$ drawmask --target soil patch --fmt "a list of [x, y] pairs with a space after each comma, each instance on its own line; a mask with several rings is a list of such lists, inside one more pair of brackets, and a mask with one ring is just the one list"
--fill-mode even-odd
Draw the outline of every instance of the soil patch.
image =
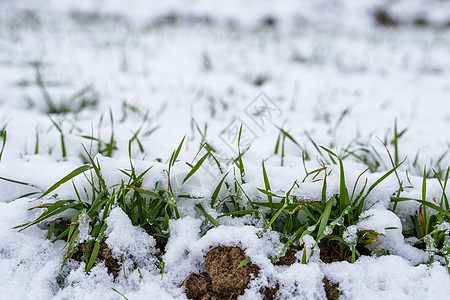
[[320, 258], [323, 262], [328, 264], [331, 263], [341, 261], [346, 261], [351, 262], [351, 256], [344, 258], [340, 256], [339, 251], [339, 250], [325, 244], [321, 244], [320, 246], [319, 244], [320, 252]]
[[400, 25], [400, 22], [395, 18], [384, 8], [379, 8], [374, 12], [373, 16], [375, 20], [379, 26], [394, 27]]
[[276, 295], [280, 287], [278, 283], [274, 286], [269, 288], [270, 287], [265, 287], [260, 291], [263, 295], [264, 296], [263, 299], [266, 300], [272, 300], [276, 299]]
[[257, 277], [259, 272], [259, 267], [250, 262], [240, 267], [239, 266], [246, 258], [245, 252], [241, 248], [235, 247], [230, 247], [218, 246], [211, 249], [205, 256], [205, 263], [208, 273], [196, 274], [190, 274], [184, 281], [182, 285], [186, 288], [186, 296], [190, 299], [213, 300], [237, 299], [237, 296], [244, 294], [252, 277]]
[[[101, 262], [104, 262], [107, 269], [108, 274], [112, 274], [116, 278], [120, 271], [120, 267], [119, 263], [116, 259], [112, 257], [112, 251], [105, 242], [106, 238], [103, 238], [102, 243], [101, 241], [98, 254], [95, 260], [94, 265], [95, 265]], [[73, 255], [72, 258], [80, 262], [82, 261], [85, 254], [88, 246], [88, 242], [84, 241], [78, 245], [77, 250]], [[92, 246], [90, 250], [92, 251]]]
[[[320, 252], [320, 259], [325, 263], [331, 263], [341, 261], [347, 261], [351, 263], [352, 259], [351, 253], [346, 257], [341, 257], [339, 251], [338, 247], [333, 247], [333, 245], [321, 244], [320, 246], [319, 244]], [[370, 255], [371, 253], [367, 248], [357, 245], [357, 251], [362, 255]]]
[[279, 260], [273, 265], [278, 265], [278, 266], [282, 265], [289, 266], [297, 262], [297, 258], [296, 256], [297, 250], [292, 249], [288, 249], [285, 254], [285, 255], [279, 258]]
[[324, 277], [323, 281], [327, 299], [330, 300], [335, 300], [339, 299], [340, 295], [339, 287], [339, 283], [331, 283], [328, 278]]

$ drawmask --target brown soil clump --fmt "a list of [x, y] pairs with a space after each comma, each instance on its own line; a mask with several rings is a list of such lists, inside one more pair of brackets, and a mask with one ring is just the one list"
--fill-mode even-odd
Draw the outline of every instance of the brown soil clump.
[[319, 244], [320, 252], [320, 259], [325, 263], [332, 263], [340, 261], [345, 261], [351, 262], [351, 256], [344, 258], [341, 257], [338, 250], [325, 244], [321, 244], [320, 246]]
[[292, 249], [288, 249], [285, 254], [285, 255], [279, 258], [279, 260], [273, 265], [282, 266], [289, 266], [297, 262], [297, 257], [295, 256], [297, 252], [297, 250]]
[[[325, 263], [332, 263], [342, 261], [352, 262], [352, 258], [351, 253], [346, 257], [341, 257], [339, 251], [338, 247], [335, 245], [324, 244], [320, 244], [322, 245], [319, 245], [320, 251], [320, 259]], [[371, 252], [366, 248], [359, 245], [358, 244], [356, 248], [360, 255], [371, 255]]]
[[186, 287], [186, 295], [189, 299], [208, 300], [214, 300], [237, 299], [237, 296], [244, 294], [246, 288], [247, 288], [252, 276], [257, 277], [259, 272], [259, 267], [251, 263], [239, 267], [240, 263], [246, 259], [245, 251], [237, 247], [228, 247], [218, 246], [211, 249], [205, 256], [205, 264], [209, 274], [190, 274], [184, 281], [182, 285]]
[[202, 299], [203, 296], [208, 293], [208, 288], [210, 284], [206, 279], [206, 277], [198, 274], [191, 273], [184, 281], [182, 284], [186, 289], [185, 291], [187, 299]]
[[260, 292], [264, 295], [263, 299], [266, 300], [274, 300], [276, 299], [276, 295], [280, 287], [278, 283], [275, 286], [270, 288], [266, 287], [262, 289], [261, 290]]
[[[99, 251], [94, 263], [95, 266], [97, 263], [104, 262], [108, 272], [108, 274], [112, 274], [116, 278], [120, 271], [120, 266], [117, 260], [112, 257], [112, 251], [105, 242], [106, 238], [104, 238], [100, 245]], [[88, 243], [86, 240], [78, 245], [77, 251], [73, 254], [72, 258], [78, 261], [82, 261], [87, 249]], [[92, 251], [93, 245], [90, 250]]]
[[327, 299], [330, 300], [335, 300], [339, 299], [340, 295], [339, 287], [339, 283], [332, 283], [327, 279], [329, 278], [324, 277], [323, 281]]
[[398, 20], [397, 20], [384, 8], [379, 8], [374, 12], [373, 16], [378, 25], [383, 26], [390, 27], [394, 27], [400, 25]]

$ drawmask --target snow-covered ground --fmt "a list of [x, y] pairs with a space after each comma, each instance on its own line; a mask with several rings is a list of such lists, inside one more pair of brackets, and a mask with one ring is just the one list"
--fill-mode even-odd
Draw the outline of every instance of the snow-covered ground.
[[[344, 161], [347, 186], [350, 192], [359, 175], [368, 165], [373, 167], [360, 180], [367, 178], [370, 185], [392, 167], [383, 142], [399, 160], [407, 159], [399, 169], [400, 180], [411, 185], [401, 195], [421, 199], [423, 166], [443, 172], [449, 166], [450, 117], [450, 33], [445, 27], [450, 20], [450, 1], [442, 1], [313, 1], [252, 1], [219, 3], [204, 1], [171, 1], [149, 4], [145, 1], [0, 1], [0, 131], [6, 129], [6, 141], [0, 164], [0, 177], [22, 182], [26, 185], [0, 179], [0, 299], [120, 299], [122, 294], [129, 299], [186, 299], [181, 284], [190, 273], [204, 270], [201, 259], [210, 246], [238, 244], [261, 270], [260, 275], [240, 299], [258, 299], [260, 287], [275, 282], [280, 283], [279, 299], [325, 299], [322, 277], [338, 283], [344, 299], [442, 299], [450, 295], [450, 279], [447, 269], [438, 262], [427, 265], [427, 253], [406, 243], [400, 230], [407, 217], [417, 212], [419, 204], [413, 201], [401, 203], [394, 215], [390, 198], [400, 187], [393, 173], [366, 198], [370, 224], [359, 224], [386, 234], [376, 243], [390, 255], [363, 257], [354, 263], [340, 262], [324, 265], [316, 254], [307, 265], [275, 266], [269, 262], [283, 247], [279, 233], [270, 230], [258, 239], [264, 224], [249, 217], [218, 219], [221, 226], [207, 231], [208, 221], [194, 206], [199, 203], [207, 207], [212, 194], [222, 177], [210, 158], [186, 183], [182, 180], [202, 154], [200, 144], [206, 141], [215, 148], [217, 156], [232, 174], [237, 171], [230, 159], [236, 156], [238, 126], [243, 125], [242, 147], [247, 150], [243, 157], [246, 181], [243, 187], [251, 198], [263, 198], [256, 188], [264, 188], [261, 163], [264, 159], [273, 193], [282, 194], [288, 191], [296, 179], [300, 184], [292, 192], [302, 199], [321, 199], [322, 183], [305, 178], [302, 153], [309, 153], [305, 166], [308, 171], [320, 168], [319, 159], [331, 163], [329, 156], [313, 144], [322, 145], [346, 157]], [[49, 243], [45, 227], [34, 226], [18, 233], [10, 228], [35, 219], [40, 214], [31, 208], [40, 203], [31, 196], [18, 199], [21, 195], [44, 190], [87, 161], [86, 149], [99, 161], [107, 186], [119, 185], [124, 176], [118, 169], [129, 169], [129, 141], [135, 137], [132, 143], [132, 156], [138, 172], [154, 166], [144, 177], [143, 186], [150, 189], [158, 182], [167, 182], [167, 162], [185, 135], [186, 140], [170, 176], [176, 194], [194, 194], [204, 199], [177, 199], [181, 219], [170, 220], [163, 278], [152, 257], [155, 240], [140, 228], [134, 227], [120, 208], [113, 209], [108, 219], [107, 242], [117, 257], [130, 255], [141, 264], [139, 270], [130, 265], [115, 280], [100, 263], [85, 275], [83, 264], [71, 260], [61, 272], [64, 242]], [[373, 13], [384, 7], [401, 28], [379, 27]], [[331, 164], [327, 192], [331, 196], [339, 192], [339, 170]], [[434, 177], [427, 180], [427, 200], [440, 199], [443, 191]], [[284, 155], [274, 152], [281, 129], [290, 134], [297, 144], [286, 138]], [[70, 182], [57, 188], [58, 200], [77, 197]], [[112, 136], [115, 142], [113, 152], [97, 148], [98, 139], [108, 143]], [[90, 186], [81, 174], [73, 180], [79, 191]], [[398, 140], [398, 152], [392, 144], [395, 122], [398, 132], [408, 129]], [[429, 27], [412, 27], [418, 15], [427, 17]], [[66, 114], [50, 113], [64, 104], [72, 111]], [[348, 152], [367, 157], [368, 163], [363, 164]], [[207, 212], [216, 218], [220, 213], [209, 208]], [[0, 136], [0, 151], [4, 139]]]

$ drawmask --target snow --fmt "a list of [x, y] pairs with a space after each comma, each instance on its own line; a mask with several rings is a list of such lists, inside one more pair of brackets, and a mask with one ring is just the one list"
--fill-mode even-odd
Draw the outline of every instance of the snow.
[[[186, 299], [181, 284], [190, 273], [204, 271], [203, 256], [215, 245], [241, 246], [252, 262], [262, 268], [241, 299], [258, 299], [260, 287], [280, 284], [279, 299], [322, 299], [326, 297], [322, 281], [324, 276], [340, 285], [343, 299], [441, 299], [450, 293], [449, 271], [437, 262], [427, 266], [428, 253], [412, 246], [413, 238], [404, 238], [401, 230], [412, 226], [406, 219], [418, 211], [420, 203], [409, 201], [399, 203], [394, 214], [390, 198], [399, 188], [397, 176], [405, 184], [402, 197], [421, 199], [423, 167], [445, 170], [450, 163], [450, 155], [445, 155], [438, 165], [438, 158], [449, 149], [450, 113], [448, 98], [450, 87], [450, 36], [444, 27], [450, 20], [450, 2], [417, 0], [387, 1], [302, 1], [282, 0], [277, 2], [258, 0], [217, 3], [204, 0], [151, 2], [140, 0], [106, 1], [2, 0], [0, 5], [0, 128], [7, 126], [6, 146], [0, 161], [0, 177], [26, 184], [0, 179], [0, 299], [121, 299], [119, 292], [129, 299]], [[349, 244], [355, 243], [358, 230], [378, 231], [377, 242], [371, 245], [374, 255], [362, 257], [355, 262], [322, 263], [313, 236], [303, 236], [309, 259], [308, 264], [296, 263], [290, 266], [274, 266], [271, 261], [283, 248], [280, 233], [270, 230], [259, 236], [266, 223], [249, 215], [240, 218], [218, 217], [222, 212], [210, 207], [209, 198], [226, 172], [226, 182], [232, 184], [240, 175], [231, 158], [237, 155], [236, 129], [243, 123], [244, 135], [242, 144], [245, 179], [242, 187], [250, 198], [263, 203], [268, 199], [256, 189], [265, 187], [261, 163], [264, 159], [272, 193], [283, 196], [297, 182], [290, 194], [300, 199], [321, 200], [322, 182], [305, 175], [321, 166], [321, 160], [327, 164], [327, 198], [340, 192], [339, 169], [324, 151], [318, 152], [309, 138], [343, 156], [347, 145], [352, 152], [362, 148], [372, 151], [366, 157], [370, 164], [380, 166], [361, 175], [367, 167], [354, 157], [343, 160], [348, 193], [358, 195], [367, 179], [366, 190], [392, 167], [383, 140], [394, 156], [391, 143], [395, 119], [399, 130], [408, 129], [399, 140], [399, 159], [407, 158], [396, 174], [392, 174], [368, 194], [360, 221], [346, 229], [343, 238]], [[61, 269], [65, 253], [63, 241], [49, 242], [45, 226], [33, 226], [20, 232], [12, 227], [34, 220], [43, 211], [32, 207], [59, 199], [76, 199], [72, 183], [68, 182], [43, 199], [33, 198], [89, 159], [85, 148], [99, 166], [107, 187], [112, 190], [128, 178], [122, 171], [130, 172], [132, 163], [138, 175], [148, 169], [142, 180], [142, 189], [168, 188], [169, 178], [176, 195], [190, 194], [197, 199], [175, 198], [181, 218], [169, 222], [164, 274], [156, 266], [156, 241], [141, 228], [134, 226], [121, 208], [113, 207], [107, 219], [106, 244], [125, 267], [115, 280], [101, 262], [86, 275], [84, 263], [70, 261]], [[86, 86], [92, 87], [91, 99], [98, 99], [98, 104], [75, 113], [50, 116], [64, 132], [66, 156], [61, 145], [61, 135], [47, 115], [48, 106], [36, 82], [36, 71], [32, 63], [38, 63], [48, 93], [55, 103], [78, 104], [69, 97]], [[214, 161], [209, 160], [187, 181], [183, 182], [192, 167], [206, 152], [199, 147], [204, 139], [215, 148], [225, 170], [221, 174]], [[376, 27], [372, 14], [381, 6], [404, 27], [397, 30]], [[427, 179], [426, 201], [441, 202], [442, 189], [436, 179]], [[72, 180], [83, 201], [89, 201], [88, 171]], [[285, 155], [273, 154], [281, 127], [299, 143], [285, 139]], [[274, 112], [269, 119], [251, 115], [263, 103], [269, 103]], [[169, 177], [168, 160], [185, 135], [185, 142]], [[108, 143], [113, 135], [116, 147], [109, 158], [93, 137]], [[90, 239], [88, 232], [89, 219], [83, 214], [78, 241]], [[197, 208], [198, 203], [221, 224], [214, 228]], [[430, 28], [411, 27], [418, 16], [426, 16]], [[178, 16], [179, 22], [172, 25], [160, 24], [169, 15]], [[276, 20], [276, 28], [259, 26], [270, 17]], [[133, 140], [130, 161], [128, 143], [138, 131], [139, 143]], [[302, 162], [302, 150], [311, 156]], [[223, 187], [218, 200], [228, 195]], [[448, 232], [448, 222], [439, 227]], [[255, 83], [259, 79], [268, 79], [260, 85]], [[249, 208], [246, 198], [241, 203]]]

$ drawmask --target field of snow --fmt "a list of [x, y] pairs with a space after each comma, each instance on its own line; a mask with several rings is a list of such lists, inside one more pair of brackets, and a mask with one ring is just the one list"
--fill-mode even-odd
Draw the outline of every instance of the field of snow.
[[[324, 1], [280, 1], [276, 6], [270, 1], [259, 0], [214, 4], [208, 1], [169, 1], [151, 5], [144, 1], [22, 1], [0, 0], [0, 299], [186, 299], [183, 281], [192, 273], [206, 272], [204, 257], [212, 246], [238, 246], [259, 270], [240, 299], [263, 299], [262, 288], [280, 286], [274, 299], [326, 299], [323, 277], [339, 287], [340, 299], [443, 299], [450, 294], [450, 278], [447, 266], [450, 255], [450, 216], [446, 192], [450, 157], [450, 1], [442, 1]], [[105, 242], [121, 270], [111, 275], [102, 260], [87, 268], [90, 260], [65, 259], [67, 249], [91, 241]], [[327, 264], [320, 255], [326, 240], [350, 249], [368, 244], [362, 257], [351, 263], [345, 259]], [[59, 200], [73, 200], [76, 205], [22, 231], [13, 227], [32, 222]], [[290, 239], [298, 261], [291, 265], [274, 265], [271, 260], [283, 254]], [[71, 234], [52, 242], [68, 226], [78, 232], [70, 244]], [[390, 26], [380, 26], [380, 13], [382, 8]], [[160, 200], [165, 206], [154, 208], [145, 204]], [[89, 214], [97, 199], [106, 199], [102, 204]], [[358, 204], [353, 199], [365, 199], [358, 215]], [[144, 175], [130, 183], [134, 173]], [[77, 175], [62, 179], [76, 169]], [[322, 215], [314, 215], [322, 204]]]

